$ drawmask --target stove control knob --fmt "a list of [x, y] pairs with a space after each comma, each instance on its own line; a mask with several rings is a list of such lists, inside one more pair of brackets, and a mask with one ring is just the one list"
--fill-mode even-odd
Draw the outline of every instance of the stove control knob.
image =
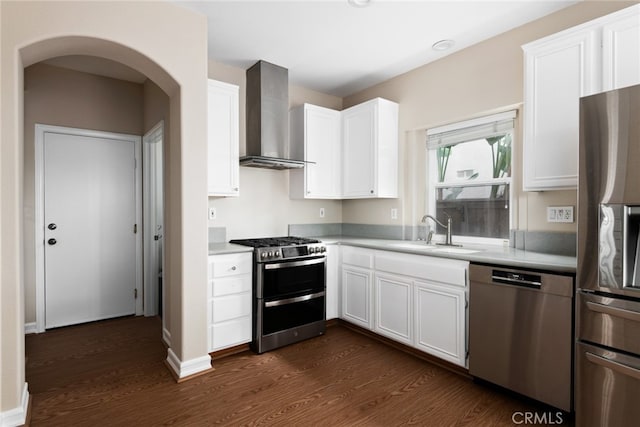
[[268, 252], [268, 257], [271, 258], [273, 257], [273, 252], [271, 251]]
[[267, 255], [267, 254], [266, 252], [262, 252], [261, 254], [261, 258], [264, 259], [266, 259]]
[[321, 248], [320, 246], [320, 250], [322, 253], [326, 252], [326, 247], [322, 246]]
[[274, 255], [276, 258], [280, 257], [280, 251], [276, 251], [275, 250]]
[[314, 253], [316, 252], [316, 248], [312, 247], [309, 248], [309, 253], [313, 254]]

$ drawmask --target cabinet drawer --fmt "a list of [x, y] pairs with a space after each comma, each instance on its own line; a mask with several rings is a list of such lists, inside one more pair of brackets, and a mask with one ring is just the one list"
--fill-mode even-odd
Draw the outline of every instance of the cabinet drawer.
[[211, 295], [215, 297], [246, 292], [251, 291], [252, 284], [250, 275], [247, 274], [239, 276], [234, 276], [214, 279], [210, 281], [212, 289], [211, 290]]
[[238, 294], [219, 297], [213, 299], [212, 304], [211, 322], [216, 323], [240, 317], [250, 315], [252, 307], [251, 294], [247, 292], [247, 293]]
[[405, 275], [428, 280], [431, 282], [436, 282], [458, 286], [462, 287], [466, 287], [468, 262], [425, 256], [393, 253], [389, 252], [377, 252], [375, 259], [375, 270]]
[[342, 263], [356, 266], [369, 269], [373, 268], [374, 251], [366, 249], [352, 247], [346, 246], [342, 246]]
[[209, 277], [213, 278], [231, 276], [243, 274], [250, 274], [252, 271], [252, 253], [242, 253], [240, 254], [235, 254], [217, 255], [209, 257]]
[[250, 316], [244, 317], [213, 325], [209, 328], [210, 336], [210, 351], [216, 351], [225, 348], [246, 343], [251, 341], [252, 324]]

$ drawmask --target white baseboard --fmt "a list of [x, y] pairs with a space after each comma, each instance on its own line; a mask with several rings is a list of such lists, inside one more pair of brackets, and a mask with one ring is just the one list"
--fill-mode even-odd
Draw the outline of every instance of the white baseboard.
[[171, 347], [171, 333], [165, 328], [163, 328], [162, 333], [162, 338], [167, 347]]
[[208, 355], [182, 362], [173, 351], [169, 347], [166, 361], [177, 376], [178, 380], [207, 370], [211, 369], [211, 357]]
[[21, 400], [21, 405], [13, 409], [6, 411], [0, 413], [0, 426], [5, 427], [12, 427], [21, 426], [26, 423], [26, 418], [28, 411], [29, 397], [28, 386], [25, 381], [23, 389]]
[[25, 334], [30, 334], [37, 333], [38, 331], [36, 322], [32, 322], [30, 323], [25, 323]]

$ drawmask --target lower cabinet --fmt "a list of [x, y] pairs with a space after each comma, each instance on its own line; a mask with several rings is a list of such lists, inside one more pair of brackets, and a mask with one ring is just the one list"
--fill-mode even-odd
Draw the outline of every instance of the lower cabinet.
[[342, 317], [347, 320], [357, 325], [367, 329], [372, 329], [371, 302], [372, 280], [373, 274], [371, 270], [359, 267], [343, 265], [342, 272]]
[[212, 352], [238, 345], [247, 343], [251, 341], [252, 325], [252, 253], [237, 253], [233, 254], [213, 255], [209, 257], [209, 283], [208, 290], [209, 330], [208, 351]]
[[326, 281], [326, 320], [334, 319], [339, 317], [339, 312], [340, 272], [340, 265], [339, 246], [335, 244], [327, 244]]
[[413, 285], [411, 279], [400, 276], [376, 273], [375, 278], [375, 319], [374, 330], [378, 333], [408, 345], [413, 345], [412, 305], [413, 295]]
[[466, 289], [437, 285], [416, 280], [414, 290], [414, 301], [415, 347], [426, 352], [460, 366], [466, 366]]
[[464, 261], [343, 246], [342, 267], [342, 319], [460, 366], [466, 367], [467, 339], [467, 314], [468, 262]]

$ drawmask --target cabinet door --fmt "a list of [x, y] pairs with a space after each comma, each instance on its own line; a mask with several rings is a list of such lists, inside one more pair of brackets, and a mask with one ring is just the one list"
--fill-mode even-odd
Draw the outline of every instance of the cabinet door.
[[371, 304], [372, 271], [347, 265], [344, 265], [342, 269], [342, 318], [350, 322], [367, 329], [372, 329]]
[[630, 8], [630, 14], [626, 13], [618, 19], [603, 26], [603, 90], [611, 90], [633, 85], [640, 84], [640, 7]]
[[327, 260], [326, 267], [327, 271], [326, 280], [326, 320], [334, 319], [339, 317], [339, 262], [339, 246], [335, 245], [327, 245]]
[[412, 321], [412, 280], [401, 276], [375, 273], [375, 291], [374, 295], [375, 305], [375, 331], [380, 334], [408, 345], [413, 345], [412, 332], [413, 328]]
[[305, 165], [304, 169], [306, 176], [306, 198], [341, 198], [341, 178], [342, 174], [341, 153], [341, 116], [339, 111], [308, 105], [305, 109], [305, 161], [310, 162]]
[[239, 92], [238, 86], [212, 80], [208, 80], [208, 110], [207, 114], [208, 122], [208, 194], [214, 196], [238, 196], [239, 192]]
[[343, 137], [343, 197], [348, 198], [373, 197], [376, 192], [375, 181], [375, 166], [377, 161], [376, 150], [376, 130], [375, 125], [377, 118], [377, 112], [376, 105], [370, 102], [355, 106], [343, 111], [342, 115]]
[[525, 83], [524, 152], [524, 191], [577, 188], [579, 117], [579, 98], [599, 91], [599, 69], [596, 65], [599, 61], [597, 33], [595, 29], [586, 29], [582, 31], [545, 39], [525, 46]]
[[415, 282], [414, 294], [415, 347], [421, 350], [460, 366], [466, 367], [466, 301], [464, 289], [437, 285], [424, 282]]

